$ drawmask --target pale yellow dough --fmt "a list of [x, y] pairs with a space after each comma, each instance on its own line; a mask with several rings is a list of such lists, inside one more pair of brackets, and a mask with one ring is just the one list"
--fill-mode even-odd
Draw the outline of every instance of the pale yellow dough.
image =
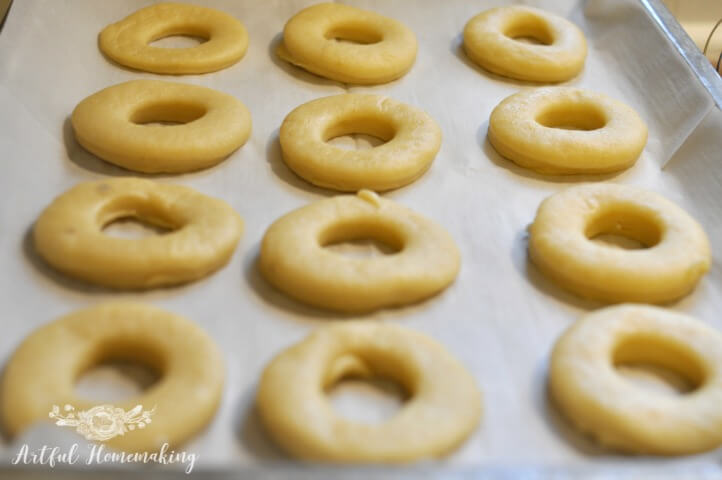
[[[73, 111], [71, 119], [76, 138], [85, 149], [107, 161], [130, 170], [151, 173], [163, 172], [174, 173], [193, 171], [217, 164], [246, 142], [251, 132], [251, 116], [246, 107], [233, 96], [201, 86], [153, 80], [135, 80], [108, 87], [82, 100]], [[152, 122], [179, 122], [177, 125], [149, 124]]]
[[[378, 191], [393, 189], [411, 183], [429, 168], [441, 145], [441, 130], [431, 117], [421, 110], [384, 96], [359, 94], [343, 94], [313, 100], [294, 109], [284, 120], [280, 129], [280, 142], [285, 163], [301, 177], [316, 185], [343, 191], [357, 191], [365, 188]], [[373, 135], [387, 142], [369, 150], [345, 150], [327, 143], [330, 139], [353, 133], [361, 133]]]
[[[541, 203], [534, 221], [529, 230], [529, 252], [531, 259], [541, 272], [564, 288], [583, 297], [609, 302], [663, 303], [677, 299], [689, 293], [710, 267], [711, 261], [709, 242], [701, 226], [681, 208], [655, 193], [630, 186], [606, 183], [595, 183], [572, 187], [550, 196]], [[637, 240], [648, 248], [628, 250], [590, 240], [599, 234], [617, 234]]]
[[[460, 363], [449, 354], [444, 347], [425, 335], [392, 324], [372, 322], [339, 322], [317, 330], [304, 340], [277, 355], [264, 370], [257, 393], [257, 405], [264, 424], [277, 443], [293, 455], [306, 460], [341, 463], [396, 463], [440, 456], [454, 449], [466, 439], [479, 423], [482, 410], [482, 397], [473, 378]], [[370, 378], [376, 375], [398, 382], [410, 397], [398, 413], [386, 422], [377, 425], [361, 423], [345, 419], [336, 414], [324, 391], [346, 377]]]
[[[432, 296], [452, 283], [459, 270], [460, 256], [454, 241], [445, 230], [433, 222], [392, 201], [381, 198], [371, 191], [364, 190], [355, 195], [338, 196], [318, 201], [287, 214], [276, 221], [267, 230], [262, 241], [260, 257], [260, 270], [268, 281], [282, 291], [298, 300], [314, 306], [340, 311], [357, 312], [407, 304]], [[331, 251], [323, 246], [344, 241], [373, 238], [397, 249], [396, 253], [374, 258], [354, 258]]]
[[[42, 212], [33, 229], [33, 237], [36, 250], [51, 265], [64, 273], [91, 283], [117, 288], [147, 288], [188, 282], [202, 277], [226, 264], [234, 251], [243, 230], [242, 220], [228, 204], [184, 186], [157, 183], [150, 180], [131, 178], [116, 178], [79, 184], [58, 197]], [[174, 230], [168, 233], [137, 239], [113, 237], [104, 234], [102, 228], [116, 220], [131, 217]]]
[[[283, 40], [277, 49], [277, 55], [284, 60], [320, 76], [346, 83], [359, 84], [377, 84], [389, 82], [402, 76], [413, 66], [417, 51], [417, 42], [414, 33], [400, 22], [373, 12], [337, 3], [321, 3], [301, 10], [286, 23], [283, 33]], [[347, 41], [341, 43], [337, 38]]]
[[[539, 82], [558, 82], [567, 80], [577, 75], [583, 68], [587, 52], [586, 38], [578, 27], [562, 17], [534, 8], [523, 6], [509, 6], [490, 9], [475, 16], [466, 24], [463, 34], [464, 47], [467, 54], [473, 61], [488, 71], [510, 78]], [[518, 37], [530, 37], [536, 39], [541, 44], [532, 44], [519, 41]]]
[[502, 155], [520, 166], [545, 174], [590, 174], [611, 172], [628, 168], [634, 164], [643, 150], [647, 140], [647, 126], [632, 108], [605, 95], [570, 87], [547, 87], [522, 91], [505, 99], [492, 111], [489, 121], [488, 138], [493, 147]]
[[[583, 316], [559, 338], [552, 352], [549, 378], [551, 395], [562, 412], [581, 430], [591, 434], [606, 446], [634, 453], [674, 455], [695, 453], [715, 448], [722, 444], [722, 334], [691, 317], [657, 307], [634, 305], [623, 305], [603, 309]], [[646, 389], [621, 376], [615, 369], [615, 365], [637, 363], [663, 367], [681, 374], [697, 387], [693, 391], [679, 395], [661, 393]]]
[[[120, 21], [106, 27], [99, 35], [99, 47], [104, 54], [119, 64], [139, 70], [163, 74], [197, 74], [217, 71], [233, 65], [243, 57], [248, 47], [248, 34], [243, 24], [233, 17], [225, 13], [214, 9], [182, 3], [159, 3], [139, 10]], [[148, 45], [156, 40], [173, 35], [185, 35], [199, 37], [207, 41], [189, 48], [162, 48]]]
[[113, 404], [128, 411], [141, 404], [144, 410], [155, 410], [150, 422], [144, 429], [136, 429], [103, 443], [112, 448], [125, 451], [156, 451], [166, 442], [172, 448], [182, 443], [204, 428], [214, 415], [222, 394], [225, 373], [222, 356], [211, 338], [192, 322], [163, 310], [146, 305], [127, 302], [112, 302], [77, 311], [39, 328], [29, 335], [12, 355], [5, 369], [2, 381], [2, 414], [4, 427], [12, 437], [38, 422], [47, 421], [53, 405], [72, 405], [78, 412], [109, 402], [94, 402], [78, 396], [74, 391], [76, 379], [87, 370], [107, 360], [127, 360], [141, 362], [157, 371], [161, 378], [141, 395]]

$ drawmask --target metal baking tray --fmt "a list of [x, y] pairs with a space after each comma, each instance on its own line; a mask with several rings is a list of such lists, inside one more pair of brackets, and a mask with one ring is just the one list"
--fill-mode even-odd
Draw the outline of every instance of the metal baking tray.
[[[24, 0], [13, 3], [0, 35], [0, 145], [3, 156], [0, 250], [0, 303], [5, 307], [0, 353], [3, 363], [29, 331], [68, 312], [111, 299], [131, 299], [150, 303], [193, 319], [212, 335], [226, 355], [227, 385], [220, 411], [208, 429], [182, 448], [200, 455], [192, 476], [213, 479], [240, 478], [492, 478], [496, 479], [663, 478], [722, 479], [722, 453], [718, 451], [685, 458], [628, 457], [601, 450], [567, 426], [545, 400], [546, 358], [555, 339], [579, 315], [602, 305], [579, 300], [548, 283], [526, 260], [525, 230], [542, 198], [576, 181], [616, 181], [658, 190], [690, 211], [706, 228], [713, 246], [722, 245], [719, 153], [722, 149], [722, 80], [659, 0], [531, 0], [524, 2], [569, 17], [584, 29], [591, 49], [584, 73], [567, 84], [603, 91], [634, 106], [650, 124], [650, 141], [637, 165], [622, 174], [576, 178], [544, 177], [519, 169], [497, 155], [484, 139], [489, 112], [502, 98], [530, 85], [485, 73], [466, 58], [460, 45], [462, 27], [473, 14], [501, 3], [490, 0], [411, 1], [351, 0], [345, 2], [401, 19], [417, 33], [420, 53], [412, 70], [401, 80], [373, 87], [354, 87], [318, 78], [274, 58], [273, 51], [286, 20], [312, 0], [199, 0], [195, 2], [227, 11], [243, 21], [250, 33], [250, 50], [239, 64], [214, 74], [167, 77], [128, 70], [108, 62], [97, 50], [96, 35], [104, 26], [153, 1], [98, 2], [94, 0]], [[477, 432], [456, 452], [443, 459], [399, 467], [323, 466], [295, 462], [279, 452], [263, 431], [252, 403], [257, 377], [271, 356], [326, 322], [350, 318], [309, 308], [287, 299], [266, 284], [255, 269], [259, 241], [266, 227], [281, 214], [333, 193], [312, 187], [293, 175], [282, 162], [276, 132], [285, 114], [307, 100], [346, 91], [381, 93], [428, 110], [444, 130], [443, 145], [430, 171], [414, 184], [384, 195], [436, 220], [448, 229], [462, 250], [462, 271], [455, 284], [441, 295], [420, 304], [360, 317], [372, 321], [390, 321], [427, 333], [445, 345], [476, 377], [485, 396], [484, 418]], [[246, 220], [246, 232], [230, 265], [208, 278], [185, 286], [141, 293], [113, 292], [80, 284], [52, 271], [33, 253], [29, 233], [33, 220], [51, 199], [79, 181], [131, 174], [99, 160], [76, 145], [67, 117], [76, 103], [100, 88], [134, 78], [152, 78], [205, 85], [237, 96], [251, 111], [255, 129], [249, 142], [220, 165], [193, 174], [152, 176], [158, 181], [184, 184], [228, 201]], [[40, 426], [25, 437], [0, 441], [0, 479], [137, 477], [140, 471], [121, 467], [12, 466], [10, 461], [23, 440], [67, 441], [55, 426]], [[711, 272], [692, 295], [670, 306], [722, 328], [722, 274], [716, 260]], [[181, 470], [141, 469], [148, 478], [188, 478]]]

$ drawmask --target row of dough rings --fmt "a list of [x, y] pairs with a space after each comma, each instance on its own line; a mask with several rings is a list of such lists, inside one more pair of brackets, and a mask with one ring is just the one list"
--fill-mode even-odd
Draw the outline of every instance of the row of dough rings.
[[[409, 329], [386, 323], [356, 321], [338, 323], [318, 329], [303, 341], [278, 354], [265, 368], [257, 391], [257, 405], [264, 424], [277, 443], [295, 456], [310, 460], [334, 462], [374, 462], [395, 463], [440, 456], [455, 448], [476, 428], [481, 416], [482, 398], [474, 379], [458, 361], [442, 346], [427, 336]], [[347, 376], [362, 377], [382, 376], [397, 381], [410, 396], [403, 407], [394, 417], [378, 425], [361, 424], [339, 417], [330, 406], [323, 392]]]
[[[483, 12], [474, 17], [466, 24], [463, 34], [463, 42], [466, 53], [473, 61], [488, 71], [510, 78], [539, 82], [561, 82], [576, 76], [583, 68], [587, 53], [587, 47], [584, 35], [577, 26], [563, 18], [538, 9], [524, 6], [510, 6], [491, 9]], [[533, 38], [542, 44], [531, 44], [518, 41], [520, 37]]]
[[[362, 190], [356, 195], [344, 195], [318, 201], [287, 214], [273, 223], [265, 233], [261, 246], [259, 267], [264, 277], [277, 288], [295, 299], [314, 306], [341, 311], [359, 312], [416, 302], [439, 292], [452, 283], [459, 270], [460, 256], [454, 241], [446, 231], [435, 223], [410, 210], [367, 190]], [[380, 258], [353, 258], [337, 254], [323, 247], [337, 242], [369, 237], [380, 240], [398, 251], [394, 254]]]
[[[256, 398], [264, 423], [278, 443], [298, 457], [330, 461], [404, 461], [445, 453], [473, 431], [481, 416], [481, 396], [472, 377], [439, 345], [426, 336], [396, 326], [353, 321], [320, 329], [301, 343], [279, 354], [265, 369]], [[722, 334], [688, 317], [654, 307], [623, 305], [594, 312], [580, 319], [559, 338], [552, 352], [549, 380], [553, 400], [580, 429], [593, 433], [604, 445], [640, 453], [683, 454], [707, 450], [722, 444]], [[5, 370], [2, 383], [2, 412], [4, 425], [13, 436], [46, 416], [52, 404], [71, 404], [84, 410], [92, 405], [73, 394], [74, 379], [91, 365], [119, 355], [142, 361], [161, 371], [163, 379], [159, 386], [125, 403], [128, 410], [136, 404], [155, 405], [165, 413], [156, 417], [152, 426], [127, 437], [115, 437], [108, 445], [128, 451], [156, 450], [165, 441], [175, 446], [203, 427], [216, 411], [223, 386], [223, 361], [212, 340], [191, 322], [153, 307], [130, 303], [110, 303], [73, 313], [33, 332], [14, 352]], [[326, 388], [348, 375], [364, 376], [383, 375], [397, 380], [413, 395], [406, 408], [393, 419], [375, 428], [362, 427], [333, 415], [317, 386]], [[628, 362], [649, 362], [679, 371], [695, 383], [694, 397], [664, 397], [638, 388], [615, 373], [613, 365]], [[179, 394], [193, 402], [175, 402]], [[433, 429], [435, 436], [418, 434]], [[180, 417], [188, 421], [168, 421]], [[294, 397], [294, 404], [283, 401]]]
[[[396, 326], [353, 321], [320, 329], [305, 341], [279, 354], [265, 369], [256, 398], [264, 423], [278, 443], [295, 455], [309, 459], [333, 461], [404, 461], [445, 453], [471, 433], [481, 416], [481, 397], [470, 374], [440, 346], [426, 336]], [[553, 350], [549, 374], [550, 390], [557, 406], [581, 429], [592, 433], [607, 446], [640, 453], [682, 454], [708, 450], [722, 444], [722, 334], [686, 316], [649, 306], [622, 305], [595, 312], [580, 319], [559, 338]], [[128, 451], [155, 450], [164, 442], [176, 446], [206, 424], [217, 408], [223, 385], [223, 361], [211, 339], [191, 322], [153, 307], [130, 303], [109, 303], [71, 314], [33, 332], [14, 352], [5, 370], [2, 383], [2, 412], [4, 424], [13, 436], [46, 416], [53, 404], [71, 404], [84, 409], [92, 406], [72, 393], [75, 379], [82, 371], [104, 359], [120, 355], [141, 360], [162, 372], [163, 380], [159, 386], [125, 403], [128, 410], [136, 404], [153, 405], [173, 415], [156, 416], [153, 425], [128, 437], [115, 437], [108, 445]], [[327, 388], [347, 375], [386, 375], [400, 382], [413, 396], [405, 410], [388, 422], [374, 428], [362, 427], [333, 415], [317, 386]], [[628, 362], [654, 363], [679, 371], [695, 383], [694, 397], [664, 397], [638, 388], [615, 373], [613, 365]], [[179, 394], [193, 402], [175, 402]], [[435, 436], [418, 434], [433, 429]], [[282, 401], [294, 397], [295, 404]], [[184, 422], [168, 421], [180, 417]]]
[[[283, 32], [283, 39], [275, 52], [282, 59], [320, 76], [346, 83], [363, 84], [374, 84], [385, 83], [403, 76], [413, 66], [417, 51], [417, 42], [414, 33], [400, 22], [376, 13], [337, 3], [322, 3], [301, 10], [286, 23]], [[337, 39], [353, 41], [357, 43], [341, 42]]]
[[527, 90], [511, 95], [494, 108], [489, 119], [488, 140], [497, 152], [520, 166], [545, 174], [588, 174], [612, 172], [627, 168], [634, 164], [641, 153], [647, 141], [647, 127], [637, 113], [630, 107], [605, 95], [569, 87], [547, 87]]
[[[280, 58], [318, 75], [342, 82], [360, 84], [375, 84], [388, 82], [404, 75], [414, 63], [417, 51], [417, 42], [414, 33], [400, 22], [373, 12], [337, 3], [322, 3], [301, 10], [286, 23], [277, 53]], [[136, 69], [163, 74], [207, 73], [228, 67], [242, 58], [248, 46], [248, 35], [244, 26], [233, 17], [218, 10], [180, 3], [161, 3], [138, 10], [124, 19], [105, 28], [99, 36], [99, 45], [102, 52], [117, 63]], [[505, 76], [524, 80], [556, 82], [566, 80], [578, 74], [583, 67], [587, 51], [584, 35], [574, 24], [558, 16], [531, 7], [514, 6], [490, 9], [475, 16], [465, 26], [463, 36], [465, 50], [472, 60], [487, 70]], [[154, 47], [149, 44], [158, 39], [174, 35], [189, 35], [204, 38], [205, 42], [192, 48], [174, 49]], [[518, 37], [531, 37], [541, 41], [540, 45], [518, 42]]]
[[37, 329], [26, 338], [12, 355], [5, 368], [0, 391], [3, 425], [13, 437], [35, 423], [47, 419], [53, 405], [70, 405], [87, 412], [95, 403], [74, 394], [75, 381], [88, 369], [108, 359], [139, 360], [156, 371], [160, 377], [159, 381], [139, 396], [115, 405], [128, 411], [139, 404], [158, 411], [146, 428], [136, 430], [130, 435], [118, 435], [105, 443], [112, 448], [132, 452], [157, 452], [162, 444], [177, 445], [201, 430], [212, 418], [220, 402], [225, 376], [222, 356], [212, 339], [191, 321], [151, 306], [127, 302], [111, 302], [72, 313]]
[[[427, 113], [384, 96], [357, 94], [343, 94], [314, 100], [298, 107], [288, 114], [281, 125], [279, 137], [285, 163], [301, 177], [318, 186], [345, 191], [357, 191], [364, 188], [381, 191], [400, 187], [414, 181], [428, 169], [440, 147], [441, 141], [441, 129]], [[383, 145], [367, 150], [345, 150], [329, 144], [327, 140], [351, 133], [363, 133], [373, 135], [387, 141]]]
[[[582, 317], [557, 340], [551, 356], [549, 376], [550, 393], [557, 407], [582, 431], [594, 435], [603, 445], [633, 453], [672, 455], [695, 453], [715, 448], [722, 444], [722, 334], [691, 317], [656, 307], [629, 304], [602, 309]], [[693, 390], [683, 395], [665, 395], [641, 388], [617, 373], [615, 366], [626, 364], [646, 364], [660, 366], [681, 374], [692, 383]]]
[[[115, 288], [146, 288], [187, 282], [200, 278], [221, 267], [230, 259], [243, 230], [243, 222], [234, 210], [224, 202], [202, 194], [188, 187], [158, 183], [150, 180], [131, 178], [116, 178], [78, 184], [54, 200], [41, 214], [33, 227], [33, 240], [37, 252], [53, 267], [73, 277], [97, 284]], [[170, 233], [138, 239], [116, 238], [103, 234], [103, 228], [116, 219], [133, 217], [172, 229]]]
[[[688, 294], [709, 269], [711, 262], [709, 242], [703, 228], [681, 208], [658, 194], [630, 186], [605, 183], [595, 183], [572, 187], [552, 195], [541, 203], [533, 223], [529, 229], [529, 254], [532, 261], [542, 273], [564, 288], [582, 297], [608, 302], [629, 302], [660, 303], [669, 302]], [[600, 234], [618, 234], [637, 240], [648, 248], [637, 250], [614, 248], [590, 240]]]
[[[425, 335], [398, 326], [364, 322], [351, 322], [321, 328], [300, 343], [279, 354], [264, 371], [257, 395], [257, 403], [266, 426], [277, 442], [299, 457], [327, 461], [378, 462], [399, 462], [443, 454], [455, 447], [475, 429], [481, 417], [482, 400], [473, 378], [443, 347]], [[224, 369], [222, 357], [214, 343], [201, 329], [183, 318], [150, 306], [126, 302], [112, 302], [72, 313], [38, 329], [28, 336], [11, 356], [2, 378], [2, 419], [9, 433], [14, 436], [39, 421], [47, 419], [53, 405], [73, 405], [79, 410], [90, 410], [94, 405], [73, 393], [76, 378], [89, 368], [109, 358], [139, 360], [158, 371], [161, 378], [153, 388], [118, 405], [129, 411], [136, 405], [153, 405], [159, 412], [143, 429], [135, 431], [132, 436], [116, 436], [107, 442], [110, 447], [126, 451], [156, 451], [165, 443], [172, 447], [181, 443], [208, 424], [217, 409], [223, 391]], [[335, 416], [318, 386], [329, 387], [348, 375], [385, 375], [400, 382], [412, 397], [400, 413], [384, 424], [371, 428]]]
[[[250, 115], [244, 105], [233, 97], [202, 87], [148, 80], [137, 80], [109, 87], [83, 100], [73, 111], [72, 122], [79, 143], [103, 159], [132, 170], [147, 172], [183, 172], [207, 167], [218, 162], [247, 141], [251, 128]], [[280, 140], [285, 160], [291, 169], [315, 185], [353, 192], [362, 188], [386, 190], [410, 183], [427, 170], [440, 146], [441, 132], [433, 120], [424, 112], [382, 96], [354, 94], [345, 94], [311, 101], [293, 110], [281, 125]], [[636, 161], [646, 142], [648, 129], [633, 109], [603, 95], [567, 87], [550, 87], [520, 92], [505, 99], [491, 113], [487, 138], [498, 152], [521, 166], [549, 174], [600, 173], [627, 168]], [[368, 151], [345, 151], [327, 144], [326, 140], [353, 131], [369, 132], [389, 141], [384, 145]], [[144, 124], [151, 121], [180, 121], [189, 123], [171, 128]], [[564, 127], [578, 128], [586, 131], [569, 130]]]
[[[154, 80], [135, 80], [108, 87], [82, 100], [73, 111], [71, 120], [76, 138], [84, 148], [105, 160], [130, 170], [151, 173], [163, 172], [180, 173], [206, 168], [219, 162], [245, 143], [251, 133], [251, 117], [246, 107], [234, 97], [205, 87]], [[148, 124], [152, 122], [179, 122], [184, 124], [170, 127]]]
[[[243, 24], [233, 17], [225, 13], [214, 9], [179, 3], [160, 3], [139, 10], [120, 21], [106, 27], [99, 35], [99, 47], [104, 54], [119, 64], [139, 70], [164, 74], [195, 74], [216, 71], [227, 67], [239, 61], [246, 52], [248, 44], [248, 34]], [[173, 35], [187, 35], [199, 37], [207, 41], [192, 48], [173, 49], [155, 47], [148, 44], [156, 40]]]

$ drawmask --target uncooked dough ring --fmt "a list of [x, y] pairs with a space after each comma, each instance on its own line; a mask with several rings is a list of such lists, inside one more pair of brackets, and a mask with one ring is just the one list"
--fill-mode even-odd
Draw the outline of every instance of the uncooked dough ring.
[[[386, 322], [338, 322], [317, 330], [304, 340], [278, 354], [265, 369], [259, 385], [257, 403], [262, 420], [274, 439], [285, 449], [297, 457], [317, 461], [391, 463], [406, 462], [426, 457], [437, 457], [454, 449], [475, 429], [481, 417], [482, 399], [474, 379], [459, 362], [448, 353], [445, 348], [427, 336]], [[397, 381], [411, 396], [394, 417], [379, 425], [368, 425], [344, 419], [335, 413], [323, 390], [348, 376], [365, 377], [381, 376]]]
[[[277, 55], [282, 59], [320, 76], [346, 83], [361, 84], [376, 84], [385, 83], [403, 76], [413, 66], [418, 48], [415, 34], [400, 22], [373, 12], [337, 3], [321, 3], [301, 10], [286, 23], [283, 33], [283, 40], [277, 50]], [[338, 42], [335, 38], [354, 41], [359, 43]]]
[[77, 378], [90, 368], [105, 361], [116, 359], [141, 361], [158, 372], [162, 378], [139, 396], [115, 404], [128, 412], [139, 404], [146, 410], [156, 409], [150, 423], [143, 429], [136, 429], [104, 442], [111, 447], [125, 451], [156, 451], [166, 442], [172, 447], [180, 444], [201, 430], [213, 417], [221, 398], [225, 376], [222, 356], [211, 338], [192, 322], [163, 310], [146, 305], [127, 302], [113, 302], [74, 312], [36, 330], [27, 337], [14, 353], [6, 366], [2, 382], [2, 415], [5, 428], [14, 436], [37, 422], [46, 421], [53, 405], [71, 405], [77, 410], [87, 410], [99, 404], [78, 396], [74, 391]]
[[627, 168], [634, 164], [641, 153], [647, 141], [647, 126], [632, 108], [605, 95], [569, 87], [548, 87], [522, 91], [505, 99], [492, 111], [489, 121], [488, 138], [493, 147], [502, 155], [520, 166], [546, 174], [589, 174], [611, 172]]
[[[243, 229], [242, 220], [228, 204], [184, 186], [158, 183], [149, 180], [133, 178], [115, 178], [79, 184], [55, 199], [42, 213], [35, 224], [33, 233], [35, 248], [44, 259], [55, 268], [71, 276], [93, 283], [116, 288], [146, 288], [188, 282], [202, 277], [226, 264], [232, 255]], [[111, 237], [103, 233], [102, 228], [117, 219], [132, 217], [174, 230], [168, 233], [137, 239]]]
[[[175, 173], [186, 172], [209, 167], [221, 161], [246, 142], [251, 132], [251, 117], [246, 107], [233, 96], [200, 86], [153, 80], [135, 80], [108, 87], [82, 100], [73, 111], [71, 119], [76, 138], [83, 147], [104, 160], [131, 170], [150, 173], [164, 172]], [[147, 122], [181, 122], [181, 125], [151, 125]]]
[[[626, 302], [659, 303], [672, 301], [689, 293], [711, 265], [709, 242], [701, 226], [681, 208], [655, 193], [628, 186], [605, 183], [596, 183], [572, 187], [549, 197], [542, 202], [530, 230], [529, 253], [532, 261], [543, 273], [563, 287], [581, 296], [608, 302]], [[649, 248], [629, 250], [601, 244], [590, 240], [600, 234], [619, 234], [635, 239]]]
[[[340, 311], [356, 312], [406, 304], [422, 300], [446, 288], [456, 277], [460, 264], [460, 256], [454, 241], [445, 230], [433, 222], [393, 202], [379, 197], [371, 191], [363, 190], [356, 195], [344, 195], [318, 201], [283, 216], [268, 228], [262, 242], [260, 257], [260, 269], [267, 280], [285, 293], [307, 304]], [[369, 237], [380, 240], [400, 251], [377, 258], [353, 258], [336, 253], [323, 247], [333, 243]]]
[[[475, 16], [466, 24], [463, 34], [465, 51], [473, 61], [488, 71], [510, 78], [539, 82], [560, 82], [576, 76], [583, 68], [587, 52], [586, 40], [583, 34], [576, 25], [563, 18], [538, 9], [524, 6], [509, 6], [490, 9]], [[537, 45], [517, 41], [517, 37], [533, 37], [544, 43]]]
[[[694, 453], [718, 447], [722, 442], [722, 336], [719, 332], [688, 316], [656, 307], [636, 305], [623, 305], [596, 311], [581, 318], [559, 338], [552, 352], [549, 378], [551, 395], [563, 413], [581, 430], [591, 433], [604, 445], [636, 453], [673, 455]], [[696, 390], [679, 396], [662, 394], [639, 387], [616, 372], [614, 366], [621, 363], [639, 363], [660, 366], [680, 373], [696, 384]]]
[[[284, 120], [280, 129], [280, 141], [285, 163], [301, 177], [316, 185], [343, 191], [357, 191], [364, 188], [380, 191], [396, 188], [412, 182], [424, 173], [429, 167], [440, 147], [442, 131], [428, 114], [413, 107], [380, 95], [342, 94], [317, 99], [297, 107]], [[329, 139], [352, 133], [371, 134], [388, 142], [369, 150], [345, 150], [326, 143]]]
[[[139, 70], [163, 74], [199, 74], [220, 70], [236, 63], [242, 58], [248, 48], [248, 34], [243, 24], [233, 17], [219, 10], [181, 3], [160, 3], [139, 10], [120, 21], [106, 27], [99, 35], [99, 47], [103, 53], [119, 64]], [[188, 35], [208, 39], [204, 43], [190, 48], [161, 48], [148, 45], [153, 41], [172, 35]]]

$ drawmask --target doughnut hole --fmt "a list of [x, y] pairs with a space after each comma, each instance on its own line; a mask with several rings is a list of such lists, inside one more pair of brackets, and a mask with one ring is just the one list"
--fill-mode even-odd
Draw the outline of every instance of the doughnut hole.
[[210, 39], [210, 33], [207, 28], [201, 26], [189, 25], [184, 25], [160, 31], [151, 36], [147, 44], [152, 47], [159, 48], [190, 48], [195, 47], [206, 42]]
[[551, 45], [555, 40], [554, 35], [547, 22], [541, 18], [528, 12], [524, 12], [515, 17], [514, 19], [502, 28], [503, 35], [514, 40], [526, 43], [541, 45]]
[[193, 48], [206, 42], [210, 39], [199, 36], [177, 34], [179, 35], [170, 35], [154, 40], [149, 43], [149, 46], [168, 49], [181, 48]]
[[603, 128], [607, 122], [606, 114], [595, 103], [583, 102], [566, 102], [553, 104], [541, 110], [535, 118], [536, 122], [545, 127], [551, 128], [571, 130], [591, 131]]
[[393, 226], [376, 219], [361, 219], [351, 222], [340, 222], [330, 226], [319, 235], [319, 244], [330, 251], [345, 256], [359, 258], [376, 258], [398, 253], [404, 248], [404, 241], [402, 237]]
[[166, 210], [144, 199], [132, 196], [118, 197], [104, 206], [98, 213], [98, 224], [103, 232], [110, 236], [126, 238], [139, 238], [170, 233], [180, 228], [183, 224], [181, 219], [175, 218]]
[[[331, 363], [324, 380], [324, 390], [330, 403], [338, 415], [352, 421], [371, 424], [379, 424], [392, 418], [410, 398], [411, 386], [403, 384], [399, 379], [409, 377], [403, 375], [397, 367], [388, 367], [396, 363], [394, 359], [389, 359], [385, 362], [376, 358], [375, 362], [362, 352], [345, 354], [337, 358]], [[389, 363], [385, 366], [379, 366], [378, 363]]]
[[137, 108], [130, 116], [129, 121], [138, 125], [172, 125], [187, 124], [204, 116], [207, 112], [206, 108], [202, 105], [194, 103], [177, 102], [150, 102]]
[[86, 355], [82, 364], [78, 365], [75, 384], [75, 391], [80, 397], [90, 401], [104, 402], [123, 401], [138, 396], [158, 383], [161, 379], [166, 368], [165, 360], [162, 354], [149, 345], [144, 344], [132, 339], [115, 339], [104, 342]]
[[348, 117], [328, 127], [323, 134], [323, 140], [328, 143], [336, 147], [348, 150], [363, 150], [377, 147], [391, 140], [396, 135], [396, 129], [387, 119], [362, 115]]
[[613, 352], [612, 361], [617, 373], [641, 388], [658, 393], [673, 395], [683, 395], [693, 392], [698, 389], [704, 384], [706, 377], [704, 365], [695, 353], [688, 347], [675, 341], [651, 332], [647, 334], [636, 334], [623, 339], [617, 344]]
[[103, 226], [103, 233], [112, 237], [126, 238], [133, 239], [142, 238], [170, 233], [173, 229], [163, 227], [131, 216], [118, 218]]
[[383, 33], [372, 28], [370, 25], [362, 23], [353, 23], [351, 22], [334, 26], [325, 33], [324, 37], [329, 40], [360, 45], [369, 45], [378, 43], [383, 40]]
[[663, 233], [662, 226], [651, 213], [638, 205], [620, 203], [601, 208], [591, 219], [588, 223], [585, 232], [587, 238], [602, 245], [630, 250], [636, 250], [654, 247], [661, 241]]

